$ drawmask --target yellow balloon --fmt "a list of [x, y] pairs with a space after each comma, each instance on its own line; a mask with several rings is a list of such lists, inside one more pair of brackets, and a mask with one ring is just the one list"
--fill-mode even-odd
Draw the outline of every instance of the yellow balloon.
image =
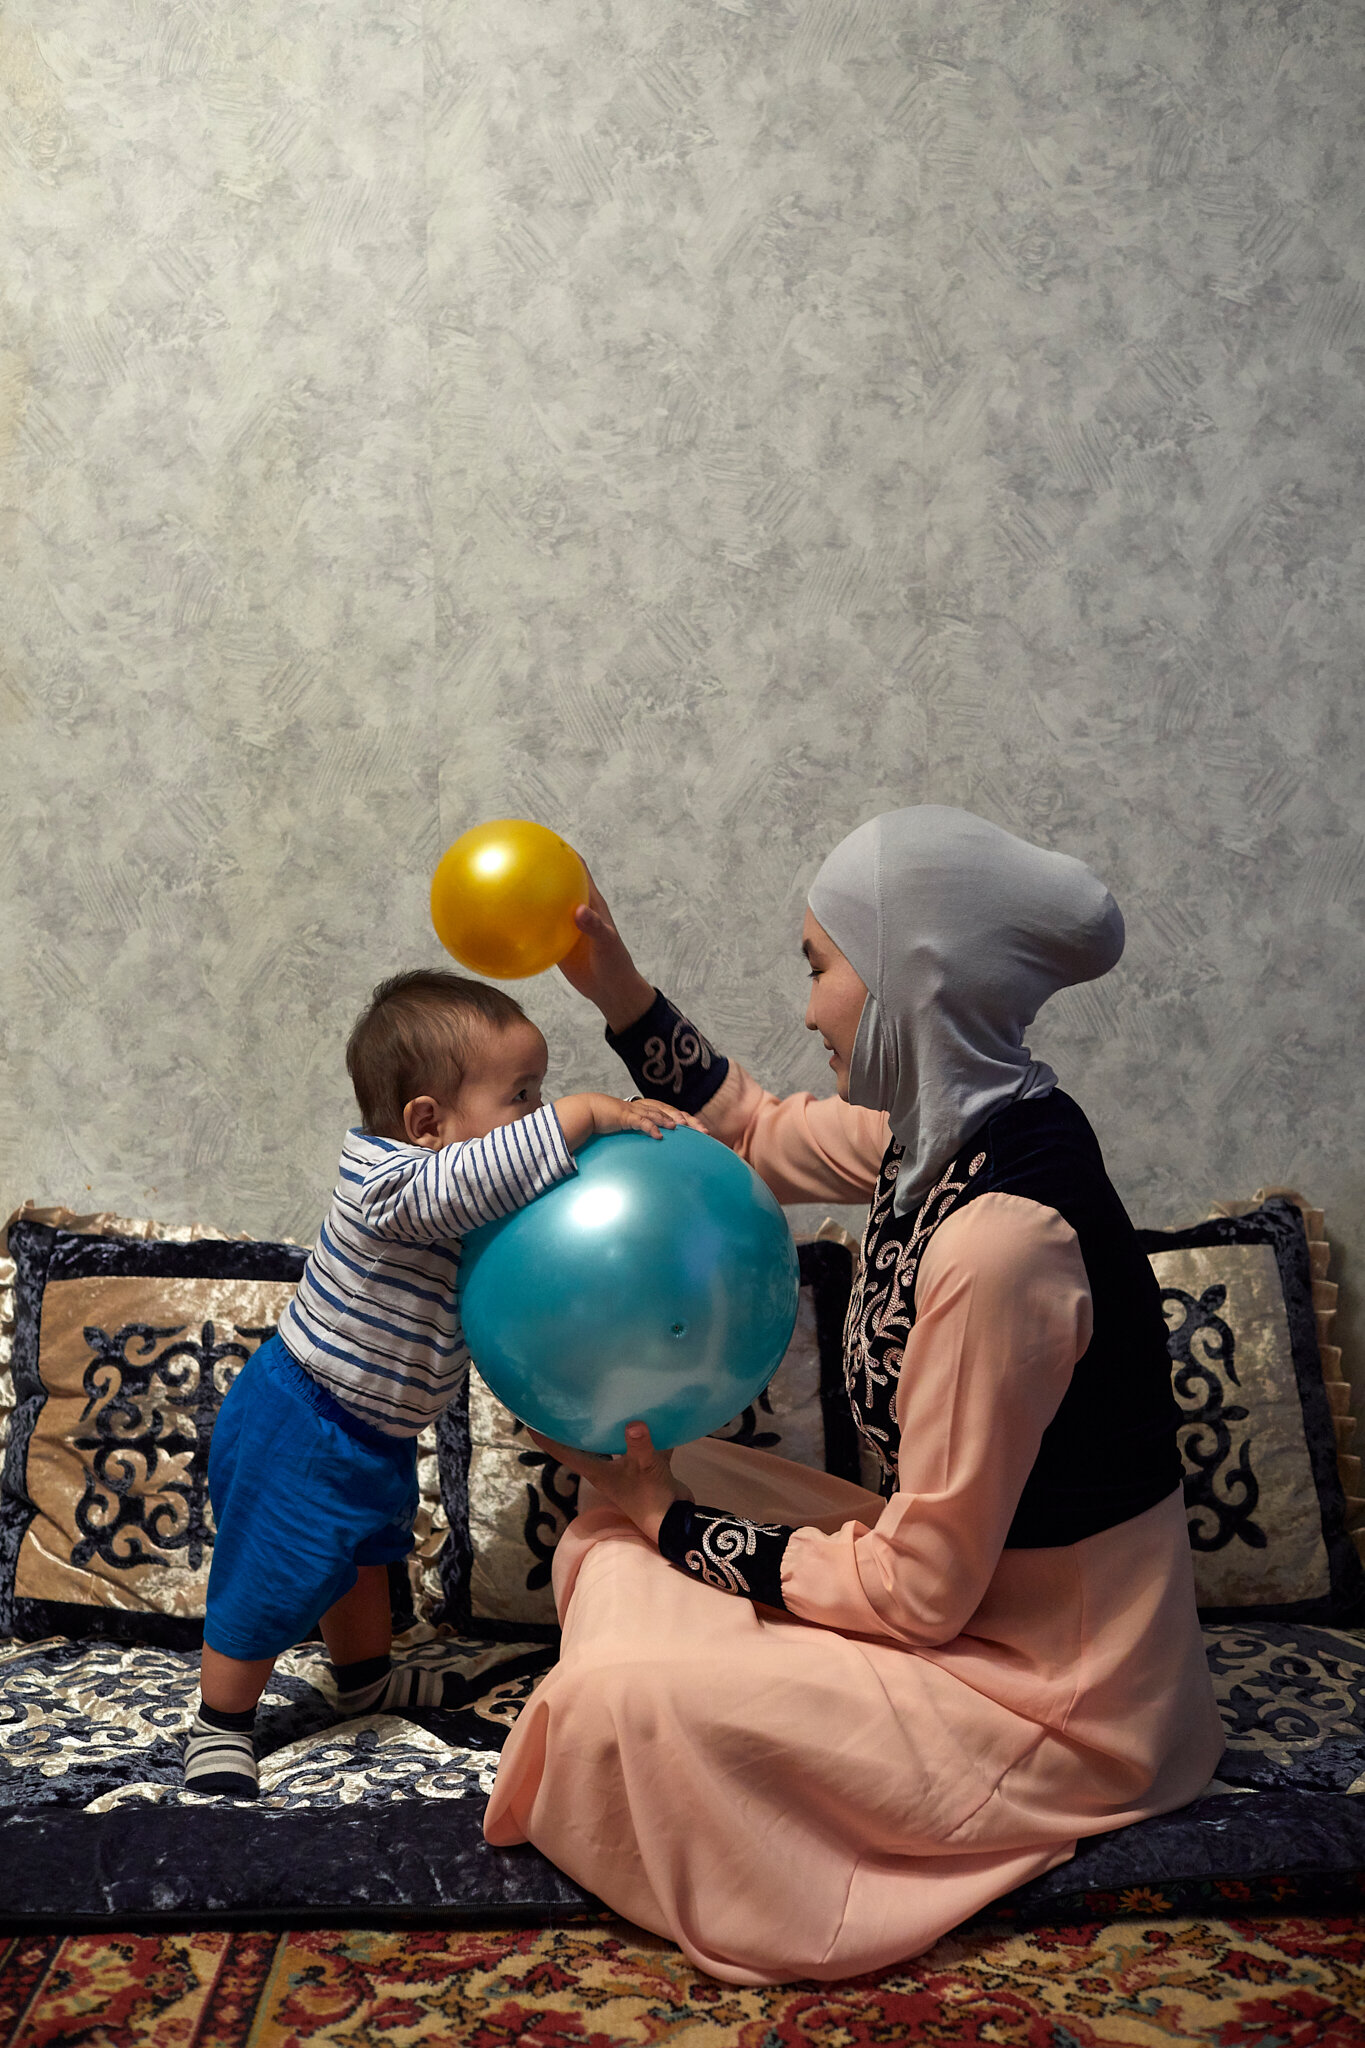
[[581, 936], [574, 922], [575, 907], [588, 903], [588, 877], [583, 861], [570, 845], [548, 828], [522, 819], [499, 819], [469, 829], [451, 845], [436, 868], [431, 887], [431, 918], [440, 943], [461, 963], [480, 974], [501, 980], [536, 975], [561, 961]]

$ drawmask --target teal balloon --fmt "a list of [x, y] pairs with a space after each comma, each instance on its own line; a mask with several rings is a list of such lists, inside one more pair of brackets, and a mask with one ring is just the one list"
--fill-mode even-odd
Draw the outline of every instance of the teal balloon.
[[500, 1402], [537, 1431], [577, 1448], [595, 1452], [624, 1451], [626, 1423], [641, 1418], [661, 1448], [695, 1440], [738, 1416], [766, 1386], [789, 1344], [799, 1303], [799, 1261], [789, 1226], [772, 1194], [745, 1163], [718, 1141], [681, 1126], [655, 1139], [633, 1132], [592, 1139], [577, 1154], [578, 1173], [523, 1208], [466, 1236], [461, 1255], [459, 1298], [464, 1331], [479, 1372]]

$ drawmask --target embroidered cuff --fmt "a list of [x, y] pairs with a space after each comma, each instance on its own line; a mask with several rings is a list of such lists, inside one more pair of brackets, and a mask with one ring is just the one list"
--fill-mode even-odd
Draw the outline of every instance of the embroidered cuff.
[[782, 1525], [762, 1525], [679, 1500], [669, 1508], [659, 1530], [658, 1547], [661, 1554], [675, 1568], [719, 1590], [756, 1600], [775, 1608], [783, 1608], [780, 1565], [793, 1529]]
[[658, 990], [654, 1002], [641, 1018], [618, 1034], [606, 1031], [607, 1044], [622, 1058], [641, 1093], [696, 1115], [719, 1089], [728, 1072], [729, 1063]]

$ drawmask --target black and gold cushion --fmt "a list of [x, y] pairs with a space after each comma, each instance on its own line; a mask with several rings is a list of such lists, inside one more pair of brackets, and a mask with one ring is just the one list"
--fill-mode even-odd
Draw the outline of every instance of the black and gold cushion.
[[[1349, 1623], [1365, 1619], [1365, 1574], [1347, 1527], [1348, 1505], [1339, 1458], [1350, 1426], [1342, 1401], [1326, 1385], [1319, 1329], [1330, 1318], [1334, 1290], [1313, 1268], [1325, 1265], [1325, 1244], [1316, 1255], [1300, 1204], [1277, 1193], [1247, 1212], [1218, 1215], [1184, 1230], [1139, 1232], [1162, 1292], [1177, 1401], [1181, 1411], [1180, 1443], [1198, 1599], [1206, 1620], [1229, 1623], [1244, 1619]], [[1329, 1383], [1335, 1387], [1340, 1354], [1329, 1353]], [[1349, 1478], [1355, 1461], [1343, 1460]]]
[[306, 1254], [300, 1246], [196, 1236], [187, 1240], [130, 1235], [20, 1216], [7, 1232], [13, 1273], [13, 1407], [0, 1492], [0, 1633], [27, 1639], [96, 1635], [179, 1648], [199, 1641], [214, 1528], [207, 1493], [207, 1444], [221, 1399], [245, 1360], [270, 1335], [297, 1282]]
[[[437, 1424], [444, 1516], [449, 1532], [438, 1562], [445, 1592], [438, 1618], [468, 1635], [553, 1635], [555, 1614], [550, 1578], [554, 1549], [577, 1504], [577, 1478], [532, 1444], [524, 1426], [497, 1401], [475, 1372], [471, 1374], [468, 1399], [454, 1402]], [[855, 1258], [852, 1240], [827, 1225], [830, 1234], [800, 1244], [801, 1284], [797, 1322], [790, 1345], [769, 1386], [753, 1405], [716, 1434], [858, 1482], [859, 1450], [842, 1374], [842, 1331]]]

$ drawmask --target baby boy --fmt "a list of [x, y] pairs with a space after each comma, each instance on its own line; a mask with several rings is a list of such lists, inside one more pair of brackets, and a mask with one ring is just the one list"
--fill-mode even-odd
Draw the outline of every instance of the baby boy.
[[259, 1785], [252, 1733], [255, 1711], [276, 1657], [320, 1625], [344, 1716], [440, 1702], [440, 1675], [392, 1668], [387, 1565], [408, 1555], [417, 1505], [416, 1437], [462, 1386], [469, 1360], [454, 1297], [462, 1234], [522, 1206], [576, 1172], [572, 1154], [595, 1134], [635, 1129], [652, 1135], [687, 1118], [661, 1104], [583, 1092], [542, 1104], [547, 1042], [510, 995], [448, 972], [422, 969], [381, 983], [351, 1034], [346, 1055], [362, 1121], [345, 1139], [333, 1201], [278, 1330], [246, 1363], [223, 1401], [210, 1446], [209, 1485], [217, 1529], [207, 1597], [199, 1709], [185, 1749], [186, 1789], [254, 1799]]

